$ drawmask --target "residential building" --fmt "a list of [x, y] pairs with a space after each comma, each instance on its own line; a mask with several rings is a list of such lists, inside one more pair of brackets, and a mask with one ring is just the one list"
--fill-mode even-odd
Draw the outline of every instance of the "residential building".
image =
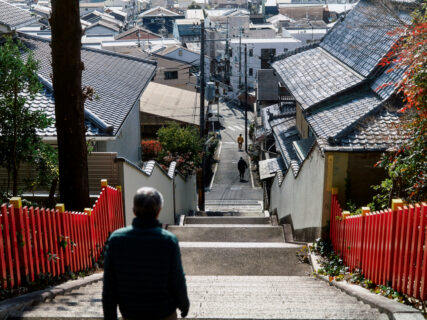
[[80, 5], [80, 16], [82, 16], [92, 12], [96, 10], [96, 11], [100, 12], [104, 12], [105, 7], [105, 3], [103, 2], [92, 2], [84, 3], [80, 2], [79, 7]]
[[264, 150], [269, 150], [284, 161], [284, 169], [274, 164], [277, 160], [268, 159], [269, 153], [263, 165], [272, 161], [271, 168], [275, 168], [274, 177], [266, 190], [266, 204], [272, 212], [277, 213], [281, 222], [291, 224], [296, 240], [311, 241], [318, 237], [327, 226], [330, 214], [330, 203], [332, 188], [338, 188], [340, 203], [345, 204], [348, 200], [362, 206], [371, 201], [374, 192], [369, 186], [380, 183], [384, 176], [384, 170], [374, 167], [382, 153], [394, 147], [404, 139], [394, 126], [399, 122], [401, 102], [394, 92], [404, 73], [403, 69], [393, 70], [393, 66], [383, 67], [380, 62], [399, 38], [399, 34], [391, 32], [402, 21], [410, 22], [410, 3], [404, 4], [389, 0], [385, 2], [387, 10], [376, 2], [367, 0], [360, 0], [358, 4], [345, 18], [334, 26], [319, 44], [313, 44], [276, 57], [272, 66], [279, 79], [279, 86], [285, 87], [290, 97], [296, 100], [294, 107], [280, 101], [261, 110], [262, 126], [256, 136], [262, 142]]
[[163, 7], [158, 6], [151, 9], [147, 10], [143, 12], [138, 16], [141, 20], [142, 26], [151, 31], [158, 34], [163, 34], [161, 35], [166, 36], [173, 33], [174, 20], [183, 19], [186, 17], [182, 14], [179, 14]]
[[175, 20], [173, 28], [173, 34], [174, 38], [184, 44], [188, 42], [200, 42], [200, 35], [201, 31], [200, 26], [200, 19], [181, 19], [179, 20]]
[[245, 69], [244, 61], [245, 59], [244, 52], [245, 44], [247, 47], [247, 77], [248, 87], [255, 90], [256, 84], [256, 74], [259, 69], [269, 69], [274, 56], [281, 54], [281, 53], [291, 51], [301, 46], [301, 41], [291, 37], [288, 38], [267, 38], [263, 39], [245, 38], [239, 39], [235, 38], [230, 41], [230, 69], [231, 79], [230, 83], [233, 89], [232, 95], [235, 96], [244, 83]]
[[156, 40], [161, 39], [161, 35], [151, 32], [151, 31], [141, 27], [137, 26], [137, 27], [130, 28], [129, 30], [124, 31], [119, 34], [115, 36], [115, 40], [148, 40], [146, 41], [152, 40]]
[[32, 24], [38, 21], [37, 17], [33, 16], [29, 11], [19, 8], [5, 1], [0, 0], [0, 35], [5, 34], [9, 34], [13, 33], [18, 29]]
[[[82, 75], [82, 86], [88, 85], [93, 87], [97, 98], [92, 100], [85, 100], [85, 121], [87, 128], [86, 138], [93, 146], [95, 152], [117, 152], [119, 156], [136, 163], [140, 158], [140, 140], [141, 142], [139, 115], [139, 100], [142, 93], [155, 74], [156, 66], [154, 62], [147, 60], [119, 54], [108, 51], [85, 48], [81, 48], [82, 61], [85, 66]], [[19, 33], [19, 39], [33, 52], [35, 59], [39, 60], [39, 76], [44, 88], [42, 92], [38, 93], [34, 99], [28, 102], [32, 110], [39, 110], [45, 112], [47, 116], [54, 119], [54, 107], [55, 103], [50, 78], [52, 72], [50, 40], [43, 39]], [[54, 124], [38, 133], [44, 141], [56, 145], [56, 129]]]
[[200, 126], [200, 95], [195, 91], [191, 91], [155, 82], [150, 82], [140, 99], [141, 131], [143, 137], [156, 137], [157, 130], [171, 121], [184, 125]]
[[101, 20], [89, 26], [84, 30], [84, 34], [88, 37], [107, 36], [114, 36], [118, 34], [119, 34], [120, 30], [119, 28], [107, 22]]

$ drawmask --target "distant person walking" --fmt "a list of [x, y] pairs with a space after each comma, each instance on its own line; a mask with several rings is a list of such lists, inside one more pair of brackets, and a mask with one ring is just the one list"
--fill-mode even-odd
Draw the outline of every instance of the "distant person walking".
[[176, 308], [181, 309], [181, 317], [186, 317], [189, 310], [189, 302], [178, 241], [175, 235], [163, 229], [157, 219], [163, 206], [163, 197], [156, 189], [148, 187], [142, 187], [135, 193], [133, 210], [135, 217], [131, 226], [117, 230], [111, 234], [107, 243], [104, 264], [104, 279], [102, 296], [104, 319], [117, 319], [117, 305], [124, 319], [144, 319], [177, 320]]
[[238, 168], [240, 177], [240, 181], [243, 181], [244, 179], [244, 174], [247, 167], [248, 169], [248, 166], [244, 159], [241, 156], [240, 159], [237, 164]]
[[242, 135], [241, 133], [237, 139], [238, 145], [238, 149], [241, 150], [242, 150], [242, 145], [244, 141], [244, 137], [243, 139]]

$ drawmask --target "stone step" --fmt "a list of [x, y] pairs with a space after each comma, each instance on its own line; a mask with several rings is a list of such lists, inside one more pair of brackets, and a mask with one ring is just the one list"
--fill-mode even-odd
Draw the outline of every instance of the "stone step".
[[[384, 320], [389, 319], [386, 315], [331, 286], [326, 283], [307, 276], [298, 277], [276, 276], [187, 276], [187, 282], [188, 292], [191, 304], [187, 319], [200, 320], [220, 320], [231, 319], [235, 320], [282, 319], [369, 319]], [[26, 311], [14, 314], [11, 319], [53, 320], [54, 319], [103, 319], [101, 294], [102, 290], [102, 281], [76, 290], [39, 305], [29, 307]]]
[[269, 217], [262, 217], [228, 216], [210, 216], [204, 217], [190, 216], [186, 216], [184, 221], [184, 225], [197, 224], [255, 224], [265, 224], [267, 225], [271, 224]]
[[297, 248], [233, 248], [221, 247], [217, 248], [213, 247], [181, 247], [181, 253], [185, 273], [189, 275], [246, 275], [250, 276], [263, 275], [298, 276], [302, 276], [311, 273], [311, 266], [307, 264], [300, 264], [296, 256]]
[[168, 230], [175, 234], [178, 237], [179, 241], [183, 241], [187, 242], [191, 241], [210, 242], [284, 242], [284, 235], [282, 227], [274, 227], [266, 225], [229, 225], [226, 224], [222, 225], [197, 225], [175, 226], [168, 226]]

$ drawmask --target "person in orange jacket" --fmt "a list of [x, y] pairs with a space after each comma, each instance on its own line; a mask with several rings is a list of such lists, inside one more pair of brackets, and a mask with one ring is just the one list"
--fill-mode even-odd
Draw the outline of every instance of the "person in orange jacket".
[[239, 150], [242, 150], [242, 145], [244, 141], [244, 137], [243, 139], [242, 135], [241, 133], [237, 139], [238, 145]]

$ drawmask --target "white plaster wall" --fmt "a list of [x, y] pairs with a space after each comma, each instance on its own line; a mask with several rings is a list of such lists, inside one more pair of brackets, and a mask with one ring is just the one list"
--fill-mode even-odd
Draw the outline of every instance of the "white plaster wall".
[[271, 210], [277, 209], [278, 219], [291, 215], [294, 230], [317, 227], [318, 228], [322, 227], [322, 213], [324, 178], [325, 159], [321, 154], [317, 144], [315, 148], [305, 161], [296, 179], [291, 171], [288, 171], [280, 187], [276, 177], [272, 184], [271, 194]]
[[190, 176], [185, 180], [179, 175], [175, 175], [175, 201], [176, 215], [188, 215], [189, 211], [193, 210], [195, 213], [197, 209], [197, 198], [196, 179], [195, 175]]
[[122, 127], [115, 140], [106, 142], [104, 148], [100, 147], [98, 151], [113, 152], [117, 152], [119, 157], [123, 157], [132, 162], [137, 163], [140, 159], [140, 146], [141, 141], [140, 130], [139, 105], [139, 98], [131, 110], [129, 115], [123, 124]]
[[[291, 51], [303, 45], [303, 42], [295, 39], [289, 38], [289, 41], [284, 41], [280, 37], [279, 40], [273, 39], [267, 39], [263, 42], [257, 42], [255, 39], [252, 43], [249, 39], [242, 39], [241, 50], [241, 56], [242, 76], [241, 74], [242, 83], [244, 84], [245, 69], [244, 68], [244, 44], [247, 43], [247, 52], [248, 56], [247, 59], [248, 75], [247, 79], [248, 83], [248, 87], [255, 88], [256, 86], [256, 78], [257, 72], [261, 67], [261, 49], [276, 49], [276, 55], [282, 54], [285, 52]], [[232, 49], [231, 68], [231, 84], [233, 88], [233, 92], [238, 92], [239, 78], [239, 39], [233, 39], [230, 43], [230, 48]], [[253, 68], [252, 76], [249, 75], [249, 68]], [[251, 48], [254, 51], [252, 56], [248, 55]]]
[[168, 177], [161, 169], [156, 166], [153, 171], [151, 176], [148, 176], [133, 166], [125, 162], [121, 162], [122, 166], [121, 176], [123, 180], [122, 184], [124, 196], [125, 220], [126, 225], [130, 225], [134, 217], [132, 207], [133, 209], [133, 197], [135, 193], [140, 187], [147, 186], [153, 187], [160, 191], [164, 198], [164, 205], [159, 217], [160, 223], [175, 224], [173, 201], [173, 180]]

